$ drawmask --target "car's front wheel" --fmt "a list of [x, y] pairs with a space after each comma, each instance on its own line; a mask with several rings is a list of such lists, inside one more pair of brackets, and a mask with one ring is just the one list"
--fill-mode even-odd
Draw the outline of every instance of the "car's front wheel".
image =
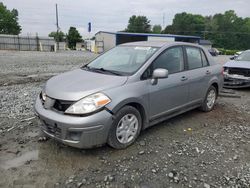
[[142, 125], [141, 115], [137, 109], [131, 106], [126, 106], [121, 109], [115, 114], [115, 118], [112, 124], [108, 139], [108, 144], [112, 147], [118, 149], [122, 149], [127, 147], [133, 143], [136, 139], [140, 133]]
[[217, 97], [217, 91], [215, 87], [214, 86], [210, 86], [208, 90], [204, 101], [203, 102], [202, 107], [201, 105], [201, 110], [205, 112], [207, 112], [211, 111], [214, 107]]

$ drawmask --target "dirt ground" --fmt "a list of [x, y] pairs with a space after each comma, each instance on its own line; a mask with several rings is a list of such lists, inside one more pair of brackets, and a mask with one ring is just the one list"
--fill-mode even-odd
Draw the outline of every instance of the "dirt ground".
[[[159, 124], [142, 132], [135, 144], [124, 150], [115, 150], [107, 146], [86, 150], [76, 149], [62, 145], [53, 140], [39, 141], [39, 122], [34, 116], [33, 110], [34, 100], [48, 78], [59, 73], [76, 68], [97, 56], [87, 52], [64, 52], [56, 53], [34, 52], [18, 52], [0, 51], [0, 187], [20, 187], [24, 188], [37, 187], [122, 187], [139, 187], [143, 188], [164, 187], [202, 187], [206, 188], [219, 187], [250, 187], [250, 89], [234, 90], [240, 98], [230, 98], [220, 97], [213, 112], [205, 113], [195, 110], [186, 113]], [[220, 56], [215, 59], [223, 64], [229, 58], [225, 56]]]

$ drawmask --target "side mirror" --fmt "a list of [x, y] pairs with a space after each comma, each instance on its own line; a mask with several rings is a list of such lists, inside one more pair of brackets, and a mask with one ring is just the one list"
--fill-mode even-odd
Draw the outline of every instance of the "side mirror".
[[168, 78], [168, 71], [167, 69], [157, 68], [159, 69], [155, 69], [153, 72], [152, 78], [151, 82], [153, 86], [154, 85], [157, 84], [158, 80], [159, 79]]
[[233, 57], [230, 57], [230, 60], [234, 60], [235, 59], [234, 55]]

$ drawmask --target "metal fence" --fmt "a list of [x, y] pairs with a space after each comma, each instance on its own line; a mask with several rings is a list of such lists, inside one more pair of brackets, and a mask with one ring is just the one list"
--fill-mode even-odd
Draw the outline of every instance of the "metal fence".
[[53, 38], [47, 37], [29, 36], [9, 35], [0, 35], [0, 50], [11, 50], [30, 51], [54, 51], [55, 49], [55, 41]]

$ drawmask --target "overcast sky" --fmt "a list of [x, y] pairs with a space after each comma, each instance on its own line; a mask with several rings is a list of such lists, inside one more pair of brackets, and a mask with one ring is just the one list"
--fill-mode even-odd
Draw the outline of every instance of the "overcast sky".
[[34, 36], [36, 32], [41, 36], [47, 36], [52, 31], [56, 31], [55, 4], [58, 3], [59, 19], [59, 26], [63, 32], [67, 32], [70, 26], [76, 27], [84, 37], [88, 37], [87, 26], [88, 22], [92, 22], [92, 30], [91, 35], [93, 35], [100, 30], [107, 31], [117, 31], [125, 29], [127, 25], [129, 17], [132, 15], [144, 15], [148, 17], [152, 25], [157, 24], [163, 25], [163, 14], [165, 14], [165, 25], [171, 24], [173, 18], [176, 13], [184, 12], [206, 15], [211, 15], [217, 13], [223, 13], [227, 10], [234, 9], [238, 16], [245, 17], [250, 17], [250, 0], [149, 0], [72, 0], [2, 0], [9, 10], [15, 8], [19, 11], [19, 20], [22, 27], [22, 34], [25, 35], [29, 34]]

